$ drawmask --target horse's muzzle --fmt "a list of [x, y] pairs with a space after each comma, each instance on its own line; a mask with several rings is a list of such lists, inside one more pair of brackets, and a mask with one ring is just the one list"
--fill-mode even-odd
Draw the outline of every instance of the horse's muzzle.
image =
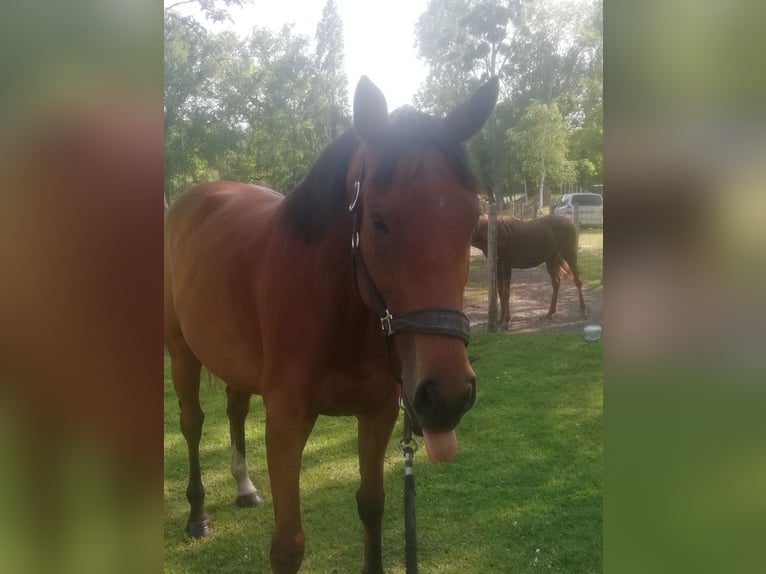
[[458, 425], [463, 415], [474, 405], [476, 398], [476, 384], [475, 377], [471, 372], [462, 388], [457, 391], [447, 387], [441, 380], [434, 378], [426, 378], [417, 385], [411, 404], [407, 399], [405, 392], [404, 408], [408, 410], [415, 434], [422, 436], [422, 429], [452, 430]]

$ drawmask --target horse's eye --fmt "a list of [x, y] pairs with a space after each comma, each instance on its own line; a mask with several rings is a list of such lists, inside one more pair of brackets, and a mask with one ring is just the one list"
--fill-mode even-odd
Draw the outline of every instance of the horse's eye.
[[388, 228], [382, 216], [378, 213], [370, 213], [370, 219], [374, 229], [379, 232], [388, 233]]

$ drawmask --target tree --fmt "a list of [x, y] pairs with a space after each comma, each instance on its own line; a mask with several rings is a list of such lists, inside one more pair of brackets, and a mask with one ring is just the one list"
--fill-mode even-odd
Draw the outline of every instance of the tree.
[[602, 0], [432, 0], [419, 20], [416, 33], [419, 56], [427, 62], [431, 72], [417, 96], [418, 105], [442, 114], [468, 95], [484, 78], [494, 74], [500, 76], [503, 87], [501, 98], [483, 136], [471, 141], [469, 148], [476, 159], [482, 180], [500, 195], [512, 195], [512, 189], [525, 181], [522, 159], [505, 136], [509, 129], [517, 127], [533, 101], [549, 104], [555, 102], [571, 133], [572, 159], [576, 162], [578, 179], [582, 183], [599, 180], [601, 172], [601, 88]]
[[582, 104], [582, 119], [576, 129], [571, 132], [570, 143], [570, 156], [575, 164], [577, 182], [584, 186], [592, 185], [603, 181], [603, 114], [602, 83], [594, 78], [586, 82], [586, 89]]
[[[444, 113], [466, 98], [480, 83], [493, 76], [498, 76], [502, 83], [505, 79], [518, 19], [524, 0], [431, 0], [426, 11], [418, 20], [416, 32], [419, 57], [426, 60], [430, 68], [429, 76], [416, 97], [416, 102], [422, 107], [437, 113]], [[507, 126], [498, 126], [497, 111], [491, 117], [482, 135], [471, 142], [469, 148], [477, 161], [490, 201], [494, 202], [501, 183], [503, 135]]]
[[[589, 64], [582, 33], [583, 27], [591, 19], [593, 0], [537, 0], [525, 4], [519, 19], [519, 29], [514, 38], [508, 72], [509, 86], [513, 97], [521, 104], [519, 109], [525, 109], [530, 100], [535, 100], [548, 103], [570, 97], [579, 91], [581, 78]], [[566, 109], [561, 112], [566, 116], [570, 110]]]
[[164, 33], [165, 46], [164, 57], [164, 121], [165, 193], [168, 202], [174, 193], [186, 186], [191, 181], [199, 180], [201, 175], [195, 151], [198, 146], [199, 125], [205, 122], [203, 115], [195, 102], [202, 94], [205, 74], [205, 45], [207, 41], [207, 32], [194, 20], [182, 18], [173, 12], [165, 10]]
[[571, 115], [573, 129], [570, 142], [570, 156], [576, 164], [578, 184], [585, 186], [603, 182], [603, 35], [602, 31], [603, 5], [600, 0], [594, 4], [591, 19], [581, 32], [587, 56], [587, 66], [581, 82], [580, 96], [575, 101], [575, 110]]
[[191, 17], [182, 17], [170, 11], [165, 14], [165, 189], [167, 203], [177, 193], [200, 181], [222, 179], [259, 182], [287, 194], [306, 174], [312, 161], [330, 140], [329, 123], [321, 124], [320, 111], [324, 102], [322, 91], [316, 88], [319, 73], [309, 37], [295, 33], [289, 25], [278, 32], [256, 28], [244, 39], [229, 31], [211, 33]]
[[515, 26], [515, 18], [522, 0], [431, 0], [426, 11], [419, 18], [416, 27], [416, 43], [419, 57], [427, 62], [430, 69], [428, 77], [416, 97], [417, 104], [421, 107], [436, 113], [445, 113], [462, 101], [481, 83], [492, 76], [499, 76], [503, 81]]
[[507, 131], [507, 141], [515, 150], [520, 159], [524, 176], [538, 183], [539, 191], [538, 214], [543, 206], [544, 188], [547, 179], [556, 186], [573, 182], [576, 176], [573, 163], [567, 159], [568, 141], [569, 134], [566, 123], [555, 103], [547, 104], [533, 100], [518, 126]]
[[343, 23], [337, 11], [334, 0], [327, 0], [321, 19], [317, 26], [316, 35], [316, 64], [318, 72], [316, 76], [315, 87], [317, 99], [320, 103], [319, 118], [319, 127], [326, 130], [330, 141], [334, 140], [341, 131], [350, 125], [350, 120], [348, 96], [348, 82], [345, 72], [345, 61], [343, 37]]
[[254, 171], [248, 174], [248, 179], [264, 183], [284, 193], [289, 192], [307, 173], [312, 161], [329, 140], [318, 134], [316, 124], [316, 113], [318, 105], [312, 86], [315, 80], [316, 71], [308, 37], [294, 34], [292, 26], [284, 26], [278, 34], [266, 29], [255, 29], [248, 43], [253, 64], [250, 85], [253, 92], [255, 104], [245, 122], [248, 132], [247, 149], [254, 162]]
[[570, 131], [568, 155], [576, 166], [576, 181], [582, 185], [599, 181], [602, 173], [603, 112], [602, 35], [603, 5], [601, 0], [539, 0], [528, 5], [520, 21], [521, 25], [514, 42], [509, 89], [515, 110], [512, 125], [516, 125], [533, 101], [556, 103]]
[[[180, 6], [191, 4], [197, 4], [207, 20], [214, 22], [220, 22], [231, 18], [226, 8], [233, 6], [242, 6], [251, 2], [248, 0], [177, 0], [177, 1], [165, 7], [165, 15], [167, 19], [168, 14], [173, 14], [178, 18], [191, 22], [195, 21], [188, 17], [181, 17], [176, 10]], [[224, 8], [219, 5], [223, 4]]]
[[[174, 194], [194, 183], [206, 179], [211, 179], [217, 175], [211, 168], [209, 159], [217, 141], [211, 134], [217, 131], [213, 126], [217, 123], [216, 85], [214, 79], [219, 76], [223, 63], [219, 58], [221, 54], [235, 51], [232, 47], [215, 50], [215, 39], [193, 16], [183, 15], [181, 10], [193, 4], [199, 7], [205, 19], [212, 22], [219, 22], [229, 18], [228, 7], [245, 5], [250, 0], [180, 0], [164, 7], [164, 112], [165, 200], [167, 204]], [[237, 40], [230, 33], [227, 38], [230, 45]]]

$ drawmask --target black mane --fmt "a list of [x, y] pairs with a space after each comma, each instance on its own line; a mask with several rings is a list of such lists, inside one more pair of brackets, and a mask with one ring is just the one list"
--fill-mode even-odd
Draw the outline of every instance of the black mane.
[[[284, 211], [285, 222], [292, 233], [303, 240], [311, 242], [320, 240], [333, 215], [344, 208], [346, 177], [353, 154], [360, 141], [352, 126], [329, 145], [313, 165], [306, 177], [285, 200]], [[400, 158], [413, 151], [434, 148], [440, 150], [462, 184], [472, 187], [477, 185], [464, 145], [447, 131], [444, 121], [409, 107], [404, 107], [390, 113], [380, 161], [370, 183], [376, 186], [385, 187], [390, 185]]]
[[285, 200], [284, 211], [286, 223], [291, 232], [305, 241], [312, 242], [321, 239], [331, 218], [345, 204], [345, 188], [346, 176], [354, 150], [360, 142], [353, 128], [348, 129], [329, 145], [312, 166], [308, 174]]

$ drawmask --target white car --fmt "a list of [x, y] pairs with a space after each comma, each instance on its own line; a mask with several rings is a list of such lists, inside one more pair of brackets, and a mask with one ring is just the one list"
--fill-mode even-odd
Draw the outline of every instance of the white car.
[[575, 217], [575, 206], [578, 206], [578, 219], [579, 225], [586, 226], [603, 226], [603, 198], [600, 194], [592, 193], [572, 193], [563, 195], [554, 208], [553, 213], [567, 218], [574, 221]]

